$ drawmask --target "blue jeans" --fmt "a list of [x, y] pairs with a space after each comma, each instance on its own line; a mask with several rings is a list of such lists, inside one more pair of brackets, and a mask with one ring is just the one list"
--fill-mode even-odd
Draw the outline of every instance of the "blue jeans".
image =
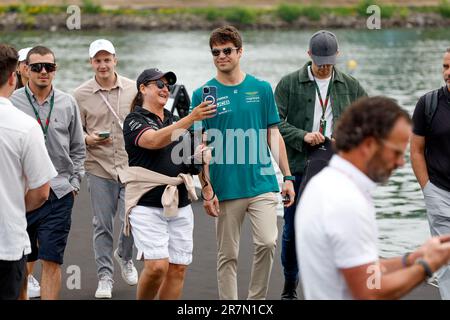
[[299, 271], [297, 261], [296, 253], [295, 236], [294, 223], [295, 213], [297, 206], [297, 201], [299, 196], [298, 191], [301, 183], [302, 175], [295, 175], [294, 189], [296, 193], [295, 198], [294, 204], [288, 208], [284, 208], [284, 220], [285, 222], [283, 227], [282, 242], [281, 255], [281, 259], [285, 280], [287, 282], [292, 282], [297, 280]]

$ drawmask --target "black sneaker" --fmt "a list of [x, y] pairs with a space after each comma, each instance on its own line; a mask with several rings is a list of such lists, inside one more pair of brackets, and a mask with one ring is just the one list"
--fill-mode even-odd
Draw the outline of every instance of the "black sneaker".
[[298, 300], [296, 289], [298, 285], [298, 279], [295, 281], [285, 281], [285, 282], [282, 294], [281, 295], [281, 300]]

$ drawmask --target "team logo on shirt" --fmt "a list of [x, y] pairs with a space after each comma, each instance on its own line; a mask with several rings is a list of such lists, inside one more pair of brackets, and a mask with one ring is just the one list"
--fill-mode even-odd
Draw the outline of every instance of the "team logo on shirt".
[[133, 131], [139, 129], [142, 125], [141, 123], [134, 121], [136, 120], [131, 120], [129, 124], [131, 131]]
[[253, 91], [251, 92], [245, 92], [245, 97], [246, 103], [258, 103], [260, 102], [260, 98], [259, 93], [258, 91]]
[[221, 115], [232, 111], [230, 105], [231, 103], [228, 96], [225, 96], [218, 98], [217, 107], [217, 111], [219, 115]]

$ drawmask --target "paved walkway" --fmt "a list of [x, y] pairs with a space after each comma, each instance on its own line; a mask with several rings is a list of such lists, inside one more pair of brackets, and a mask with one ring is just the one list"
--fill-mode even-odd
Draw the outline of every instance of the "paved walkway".
[[[92, 239], [91, 210], [86, 185], [83, 183], [82, 190], [76, 201], [72, 216], [72, 227], [65, 256], [65, 262], [63, 266], [63, 283], [61, 295], [61, 299], [93, 299], [97, 284], [96, 270], [92, 246]], [[195, 216], [194, 241], [194, 251], [193, 262], [188, 270], [182, 299], [202, 299], [206, 300], [218, 299], [216, 273], [216, 248], [214, 219], [204, 213], [200, 201], [193, 205]], [[245, 299], [250, 275], [252, 251], [250, 227], [247, 221], [243, 227], [238, 274], [239, 299]], [[267, 299], [279, 300], [283, 284], [283, 279], [280, 261], [280, 245], [276, 250], [274, 263]], [[135, 299], [136, 287], [128, 286], [121, 278], [117, 268], [114, 281], [113, 299]], [[439, 299], [439, 294], [437, 289], [429, 285], [422, 285], [406, 297], [410, 299]], [[71, 276], [78, 266], [81, 273], [81, 289], [68, 290], [67, 282], [72, 283]], [[279, 235], [278, 239], [280, 244], [283, 219], [278, 218]], [[138, 272], [142, 267], [142, 262], [136, 262]]]

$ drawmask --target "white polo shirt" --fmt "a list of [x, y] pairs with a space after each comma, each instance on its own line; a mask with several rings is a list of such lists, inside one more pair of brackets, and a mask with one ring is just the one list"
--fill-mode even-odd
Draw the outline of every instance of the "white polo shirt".
[[300, 269], [300, 277], [306, 299], [353, 299], [350, 291], [340, 269], [346, 269], [378, 261], [378, 232], [374, 206], [370, 194], [377, 185], [352, 164], [336, 154], [331, 160], [329, 166], [324, 169], [309, 182], [301, 198], [295, 217], [296, 243], [298, 261]]
[[29, 237], [26, 231], [27, 225], [25, 203], [25, 190], [38, 188], [57, 175], [46, 149], [42, 131], [36, 120], [14, 107], [8, 99], [0, 96], [0, 217], [0, 260], [15, 261], [21, 259], [23, 255], [31, 252]]

